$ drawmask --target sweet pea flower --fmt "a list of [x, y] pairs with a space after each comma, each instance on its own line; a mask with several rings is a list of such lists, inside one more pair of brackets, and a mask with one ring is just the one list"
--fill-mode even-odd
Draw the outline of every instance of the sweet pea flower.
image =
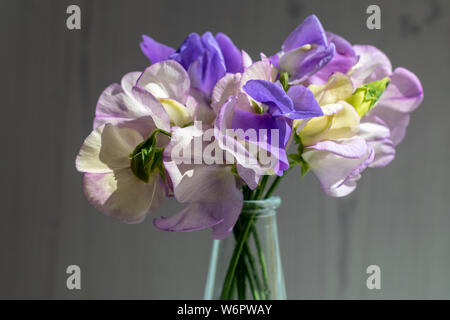
[[[346, 195], [354, 190], [361, 173], [374, 160], [374, 151], [372, 146], [362, 137], [357, 136], [360, 129], [360, 118], [355, 108], [346, 101], [353, 95], [353, 85], [348, 76], [340, 73], [335, 73], [330, 78], [327, 84], [322, 86], [313, 85], [309, 86], [323, 111], [324, 116], [294, 122], [304, 149], [302, 156], [319, 180], [323, 191], [328, 195], [337, 197]], [[307, 121], [306, 125], [301, 123]]]
[[[224, 238], [232, 229], [242, 206], [242, 193], [236, 188], [236, 177], [231, 171], [231, 166], [215, 166], [192, 165], [188, 170], [186, 166], [175, 166], [170, 153], [173, 146], [191, 143], [194, 136], [200, 136], [204, 133], [196, 129], [190, 122], [203, 119], [201, 110], [194, 90], [190, 86], [190, 79], [184, 68], [177, 61], [167, 60], [153, 64], [142, 73], [132, 73], [125, 76], [122, 81], [122, 85], [112, 85], [100, 96], [95, 121], [97, 128], [109, 127], [113, 124], [132, 127], [141, 132], [142, 137], [147, 137], [157, 130], [166, 131], [172, 135], [170, 139], [163, 135], [159, 140], [163, 142], [160, 147], [157, 160], [165, 159], [157, 166], [158, 170], [146, 175], [146, 170], [135, 170], [146, 168], [145, 164], [134, 166], [130, 159], [135, 147], [146, 143], [136, 144], [123, 153], [128, 160], [121, 172], [127, 172], [131, 181], [138, 185], [147, 185], [157, 186], [158, 200], [162, 191], [166, 194], [172, 194], [181, 202], [186, 204], [186, 208], [178, 214], [168, 218], [155, 219], [155, 226], [160, 229], [171, 231], [189, 231], [213, 226], [213, 238]], [[201, 193], [186, 194], [186, 190], [194, 191], [190, 182], [194, 179], [196, 184], [202, 181], [206, 187]], [[122, 206], [120, 215], [129, 215], [133, 213], [133, 209]], [[140, 196], [150, 200], [151, 194], [136, 193], [137, 201], [141, 201]], [[184, 216], [188, 217], [184, 224], [176, 219]], [[144, 216], [141, 211], [139, 218], [131, 222], [140, 222]], [[155, 202], [149, 211], [153, 210], [159, 202]], [[222, 201], [218, 201], [217, 194], [221, 194]], [[92, 201], [99, 210], [106, 211]], [[116, 135], [119, 139], [121, 134], [126, 134], [121, 131]], [[166, 184], [161, 180], [161, 176], [165, 176]], [[137, 155], [146, 154], [146, 149]], [[115, 172], [109, 173], [113, 178]], [[223, 190], [229, 197], [224, 196]], [[206, 106], [213, 113], [212, 108]], [[217, 188], [222, 188], [220, 193]], [[147, 167], [153, 167], [150, 163]], [[130, 190], [134, 192], [136, 187]], [[211, 181], [215, 187], [211, 186]]]
[[290, 84], [297, 84], [304, 81], [309, 77], [318, 71], [331, 61], [335, 53], [335, 44], [329, 41], [325, 32], [319, 20], [314, 14], [305, 19], [301, 25], [299, 26], [287, 37], [282, 46], [282, 50], [275, 55], [271, 57], [272, 63], [281, 70], [289, 73], [290, 77]]
[[[99, 126], [86, 138], [76, 159], [76, 166], [77, 170], [84, 173], [83, 180], [83, 191], [88, 201], [98, 210], [106, 215], [127, 223], [139, 223], [150, 213], [157, 209], [163, 201], [167, 193], [167, 186], [163, 180], [161, 168], [158, 164], [158, 157], [148, 164], [147, 168], [139, 178], [136, 174], [137, 162], [133, 161], [132, 155], [137, 155], [138, 149], [146, 140], [142, 134], [142, 127], [136, 126], [131, 122], [123, 122], [118, 124], [107, 123]], [[156, 127], [151, 120], [147, 119], [150, 129], [145, 136], [149, 136]], [[155, 135], [153, 135], [155, 144], [157, 143]], [[152, 152], [157, 152], [155, 147]], [[163, 163], [159, 159], [159, 164]]]
[[358, 114], [354, 108], [344, 100], [350, 98], [353, 92], [353, 86], [351, 80], [345, 74], [337, 73], [331, 76], [327, 84], [322, 86], [310, 85], [309, 88], [313, 93], [321, 108], [324, 115], [316, 118], [298, 121], [294, 121], [294, 126], [297, 130], [302, 140], [303, 146], [310, 146], [322, 140], [333, 140], [352, 137], [358, 132], [360, 121]]
[[192, 83], [192, 87], [200, 90], [206, 97], [210, 97], [214, 85], [227, 73], [237, 73], [243, 71], [243, 66], [244, 56], [240, 51], [233, 43], [229, 37], [222, 33], [213, 36], [210, 32], [206, 32], [201, 36], [196, 33], [191, 33], [177, 50], [164, 45], [157, 42], [144, 34], [141, 44], [141, 48], [143, 52], [149, 59], [153, 63], [163, 61], [168, 59], [177, 61], [183, 66], [188, 73]]
[[390, 78], [390, 83], [386, 90], [380, 98], [376, 105], [367, 115], [377, 123], [383, 123], [389, 128], [390, 134], [390, 139], [394, 146], [398, 145], [404, 138], [409, 121], [411, 112], [418, 108], [423, 100], [423, 89], [419, 80], [415, 74], [405, 68], [399, 67], [392, 72], [392, 67], [390, 61], [383, 52], [373, 46], [365, 45], [354, 45], [355, 53], [360, 56], [360, 60], [349, 72], [350, 77], [354, 83], [361, 85], [377, 80], [380, 80], [386, 77]]
[[[93, 133], [87, 138], [77, 159], [77, 170], [85, 172], [83, 186], [87, 198], [99, 211], [127, 222], [134, 223], [142, 221], [146, 214], [155, 209], [170, 190], [160, 176], [165, 176], [165, 171], [162, 165], [162, 148], [169, 142], [167, 137], [158, 135], [159, 147], [152, 145], [156, 138], [155, 132], [164, 132], [168, 134], [175, 128], [186, 125], [198, 118], [199, 104], [191, 94], [189, 75], [180, 64], [174, 61], [162, 61], [154, 64], [141, 73], [133, 72], [124, 76], [120, 84], [110, 85], [101, 95], [97, 104]], [[128, 194], [128, 189], [136, 194], [136, 207], [126, 207], [133, 197]], [[131, 155], [138, 155], [143, 159], [147, 159], [149, 163], [132, 162]], [[147, 189], [153, 192], [144, 195]], [[154, 148], [160, 148], [156, 154]], [[116, 161], [119, 165], [115, 166]]]
[[94, 122], [94, 128], [105, 123], [114, 123], [130, 121], [138, 122], [144, 124], [148, 122], [144, 118], [151, 118], [159, 129], [170, 131], [171, 126], [182, 126], [192, 122], [198, 112], [200, 104], [190, 93], [190, 82], [189, 77], [183, 67], [175, 61], [164, 61], [152, 65], [143, 72], [132, 72], [126, 75], [122, 78], [121, 85], [115, 84], [108, 87], [101, 95], [97, 104], [96, 115]]
[[[423, 99], [423, 91], [420, 82], [414, 74], [403, 68], [397, 68], [393, 73], [389, 59], [379, 50], [371, 46], [353, 46], [354, 50], [359, 59], [358, 63], [349, 69], [347, 73], [354, 86], [358, 86], [349, 98], [341, 97], [355, 109], [354, 118], [356, 113], [360, 119], [358, 126], [353, 126], [353, 136], [348, 138], [327, 134], [333, 131], [333, 125], [323, 119], [314, 119], [307, 123], [299, 134], [305, 138], [306, 148], [302, 156], [308, 163], [319, 179], [324, 191], [331, 196], [344, 196], [356, 189], [356, 182], [360, 177], [360, 173], [367, 167], [379, 168], [387, 165], [395, 158], [395, 146], [403, 139], [409, 119], [409, 113], [417, 108]], [[319, 87], [310, 86], [311, 90], [317, 94]], [[342, 143], [348, 144], [343, 147]]]
[[185, 208], [177, 214], [168, 217], [154, 218], [154, 224], [158, 229], [175, 232], [187, 232], [212, 227], [212, 235], [214, 239], [223, 239], [230, 234], [240, 214], [243, 203], [243, 194], [238, 188], [238, 183], [230, 165], [198, 165], [194, 164], [194, 155], [186, 165], [178, 155], [173, 153], [173, 148], [191, 148], [195, 138], [203, 135], [202, 131], [194, 125], [183, 128], [177, 128], [173, 131], [171, 140], [164, 152], [165, 156], [164, 165], [170, 178], [175, 198], [181, 203], [186, 204]]
[[[272, 172], [279, 175], [289, 167], [285, 149], [291, 136], [292, 120], [308, 118], [322, 115], [322, 112], [310, 90], [302, 86], [292, 86], [286, 93], [280, 83], [274, 83], [276, 74], [269, 60], [263, 56], [263, 60], [256, 62], [247, 68], [242, 75], [227, 75], [218, 82], [213, 91], [212, 98], [212, 107], [217, 112], [217, 116], [215, 125], [216, 131], [215, 137], [219, 142], [220, 147], [233, 155], [237, 161], [237, 170], [239, 174], [251, 188], [255, 188], [260, 175]], [[259, 164], [258, 155], [254, 154], [245, 146], [249, 144], [270, 152], [276, 161], [271, 163], [270, 169]], [[233, 133], [253, 130], [258, 134], [252, 137], [248, 136], [236, 136], [227, 134], [231, 128]], [[277, 136], [272, 136], [272, 132], [276, 132]], [[235, 149], [235, 140], [239, 142]]]

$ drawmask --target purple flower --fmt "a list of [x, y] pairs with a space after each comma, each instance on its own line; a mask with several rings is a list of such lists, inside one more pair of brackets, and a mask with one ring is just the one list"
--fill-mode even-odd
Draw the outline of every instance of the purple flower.
[[290, 77], [290, 83], [294, 84], [302, 82], [322, 68], [333, 58], [335, 51], [335, 47], [334, 43], [329, 43], [327, 36], [319, 20], [314, 14], [305, 19], [301, 25], [299, 26], [287, 37], [282, 46], [282, 51], [271, 57], [271, 62], [280, 69], [289, 73]]
[[[241, 138], [250, 142], [265, 150], [270, 151], [278, 160], [277, 165], [272, 168], [276, 174], [281, 175], [289, 166], [286, 154], [286, 149], [291, 133], [293, 119], [302, 119], [320, 116], [323, 114], [311, 91], [303, 86], [294, 86], [289, 89], [287, 93], [278, 85], [272, 82], [265, 80], [250, 80], [241, 88], [249, 97], [255, 101], [257, 108], [245, 99], [230, 99], [221, 109], [216, 122], [216, 127], [223, 132], [224, 128], [231, 128], [236, 132], [248, 132], [248, 130], [254, 130], [257, 134], [254, 136], [242, 136]], [[224, 117], [229, 119], [224, 121]], [[275, 137], [271, 136], [275, 133]]]
[[[285, 150], [291, 135], [293, 119], [303, 119], [319, 116], [323, 114], [311, 91], [303, 86], [292, 86], [286, 94], [279, 82], [273, 82], [276, 77], [275, 69], [267, 58], [263, 57], [262, 61], [257, 61], [244, 70], [244, 74], [228, 74], [217, 83], [212, 93], [212, 106], [217, 115], [215, 126], [215, 136], [221, 148], [234, 156], [237, 162], [237, 172], [251, 188], [256, 188], [260, 175], [275, 173], [281, 175], [289, 166]], [[268, 152], [272, 160], [269, 165], [262, 165], [258, 159], [263, 158], [252, 153], [246, 145], [258, 146], [260, 151], [264, 150]], [[249, 135], [239, 134], [238, 140], [248, 142], [241, 144], [233, 144], [236, 138], [235, 133], [250, 132], [256, 132], [256, 135]], [[271, 130], [275, 129], [273, 136]], [[229, 135], [229, 130], [234, 133]]]
[[171, 48], [157, 42], [151, 38], [144, 35], [141, 44], [141, 48], [144, 54], [149, 58], [152, 63], [169, 59], [177, 61], [187, 70], [191, 80], [192, 87], [201, 90], [205, 96], [210, 97], [214, 85], [227, 73], [235, 73], [243, 71], [243, 58], [241, 52], [225, 34], [219, 33], [214, 37], [210, 32], [206, 32], [201, 36], [196, 33], [190, 34], [176, 51]]
[[358, 62], [359, 58], [356, 54], [351, 44], [343, 38], [337, 35], [330, 32], [326, 32], [327, 39], [330, 44], [334, 44], [335, 48], [335, 53], [333, 57], [324, 67], [320, 69], [308, 79], [311, 83], [318, 84], [325, 84], [332, 75], [336, 73], [341, 73], [345, 74]]
[[287, 93], [277, 84], [264, 80], [250, 80], [243, 86], [243, 90], [253, 99], [268, 106], [268, 113], [275, 117], [282, 117], [294, 120], [295, 119], [302, 119], [315, 117], [323, 115], [322, 110], [315, 99], [313, 94], [310, 90], [303, 86], [293, 86], [288, 89]]

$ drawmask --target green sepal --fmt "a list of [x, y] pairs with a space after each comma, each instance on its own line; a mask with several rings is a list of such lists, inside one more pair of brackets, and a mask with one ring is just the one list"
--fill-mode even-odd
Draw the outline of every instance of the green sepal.
[[235, 165], [234, 164], [231, 168], [231, 170], [232, 174], [236, 176], [237, 177], [239, 177], [239, 175], [237, 171], [237, 166]]
[[303, 153], [305, 148], [302, 142], [301, 137], [296, 133], [298, 132], [294, 132], [294, 140], [297, 144], [298, 145], [297, 149], [297, 153], [291, 154], [288, 155], [289, 160], [289, 164], [291, 167], [297, 165], [299, 165], [301, 170], [301, 174], [302, 178], [308, 173], [310, 168], [308, 163], [306, 162], [302, 156]]
[[166, 181], [165, 170], [163, 162], [163, 153], [164, 149], [162, 148], [156, 148], [155, 155], [152, 166], [151, 167], [151, 172], [158, 170], [162, 179], [164, 182]]
[[251, 98], [251, 102], [254, 110], [256, 114], [260, 114], [264, 113], [264, 110], [261, 105], [260, 105], [255, 101], [252, 99]]
[[151, 173], [158, 169], [163, 180], [165, 180], [165, 172], [162, 160], [163, 160], [163, 148], [158, 148], [156, 134], [161, 133], [165, 135], [171, 137], [170, 133], [160, 129], [156, 129], [146, 140], [139, 144], [129, 156], [130, 160], [130, 166], [133, 173], [137, 178], [144, 182], [148, 183]]
[[279, 80], [283, 87], [283, 89], [287, 92], [290, 87], [289, 82], [289, 74], [286, 72], [281, 72], [280, 75]]
[[386, 78], [369, 83], [361, 86], [357, 88], [353, 94], [347, 101], [350, 104], [354, 107], [360, 117], [361, 118], [369, 112], [376, 104], [379, 99], [386, 89], [390, 82], [390, 80], [387, 76]]

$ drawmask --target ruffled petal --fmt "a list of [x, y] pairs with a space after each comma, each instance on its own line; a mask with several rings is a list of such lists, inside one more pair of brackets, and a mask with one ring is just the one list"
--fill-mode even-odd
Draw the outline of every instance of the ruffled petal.
[[186, 66], [191, 80], [192, 87], [199, 89], [208, 97], [210, 97], [213, 88], [219, 79], [225, 75], [226, 71], [225, 60], [219, 45], [210, 32], [206, 32], [201, 37], [201, 54], [194, 59], [190, 59], [189, 67]]
[[330, 104], [334, 104], [339, 101], [348, 99], [353, 93], [354, 89], [352, 82], [349, 77], [341, 73], [334, 73], [328, 80], [326, 84], [322, 86], [312, 85], [309, 86], [309, 89], [313, 92], [316, 99], [321, 106]]
[[167, 60], [169, 56], [173, 54], [176, 51], [172, 48], [163, 44], [159, 43], [150, 37], [146, 35], [142, 35], [142, 42], [140, 43], [140, 47], [142, 51], [148, 58], [152, 64], [157, 63], [164, 60]]
[[240, 213], [242, 207], [243, 199], [242, 193], [237, 189], [234, 175], [231, 171], [231, 167], [221, 166], [193, 166], [193, 169], [187, 171], [182, 175], [177, 184], [174, 189], [174, 193], [177, 200], [188, 205], [183, 211], [169, 218], [155, 219], [154, 224], [161, 229], [171, 231], [188, 231], [197, 230], [213, 226], [213, 237], [216, 239], [221, 239], [227, 236], [231, 231]]
[[330, 44], [327, 48], [320, 47], [307, 50], [301, 47], [284, 53], [279, 60], [279, 64], [282, 69], [288, 72], [291, 76], [289, 84], [297, 84], [305, 80], [326, 65], [333, 57], [335, 52], [335, 48], [334, 44]]
[[326, 140], [319, 142], [314, 145], [308, 147], [308, 149], [327, 151], [339, 156], [344, 157], [350, 159], [359, 159], [366, 154], [367, 150], [367, 145], [365, 140], [361, 138], [352, 138], [354, 139], [342, 141], [338, 140]]
[[136, 85], [147, 90], [156, 98], [167, 98], [175, 100], [181, 103], [185, 102], [189, 93], [190, 85], [189, 77], [184, 67], [175, 61], [169, 60], [154, 64], [149, 67], [142, 73], [137, 82]]
[[[363, 139], [359, 138], [352, 138], [350, 139], [343, 139], [327, 146], [323, 144], [321, 150], [307, 149], [302, 156], [309, 165], [311, 169], [319, 179], [322, 188], [325, 193], [330, 196], [337, 197], [345, 196], [352, 192], [356, 187], [356, 182], [360, 177], [360, 173], [373, 161], [374, 153], [373, 148], [366, 144], [364, 154], [359, 158], [349, 158], [342, 156], [347, 154], [349, 150], [356, 150], [363, 151], [361, 147]], [[340, 148], [335, 144], [342, 144]], [[355, 155], [352, 151], [349, 153]]]
[[[185, 127], [172, 129], [172, 136], [169, 143], [165, 148], [164, 153], [164, 160], [168, 162], [172, 161], [176, 164], [201, 164], [206, 160], [203, 156], [203, 152], [196, 152], [195, 140], [200, 138], [200, 146], [201, 146], [207, 143], [201, 138], [203, 134], [202, 128], [196, 126], [201, 124], [197, 122], [192, 125]], [[176, 186], [178, 182], [174, 181], [174, 186]], [[170, 176], [173, 172], [169, 170]], [[176, 179], [177, 180], [181, 179], [181, 177]]]
[[219, 240], [227, 237], [232, 231], [235, 224], [238, 219], [242, 209], [243, 203], [243, 195], [241, 191], [236, 188], [228, 192], [230, 192], [226, 200], [220, 203], [213, 204], [213, 209], [216, 213], [216, 215], [219, 219], [223, 219], [223, 221], [212, 228], [212, 237]]
[[408, 113], [416, 110], [423, 100], [423, 89], [420, 81], [414, 73], [404, 68], [399, 67], [395, 69], [394, 73], [392, 74], [390, 83], [378, 102], [375, 108], [387, 108], [404, 113]]
[[135, 130], [128, 128], [120, 128], [110, 124], [106, 124], [96, 129], [88, 136], [84, 142], [76, 159], [76, 167], [79, 172], [106, 173], [115, 170], [129, 167], [130, 163], [129, 156], [136, 146], [143, 141], [142, 135]]
[[[257, 114], [237, 109], [234, 114], [232, 127], [240, 139], [250, 142], [248, 150], [253, 157], [259, 159], [260, 166], [268, 171], [273, 170], [276, 174], [281, 175], [283, 171], [289, 167], [285, 149], [291, 133], [291, 128], [283, 118], [277, 117], [273, 117], [268, 114]], [[241, 165], [246, 166], [250, 159], [247, 159], [247, 163]], [[253, 151], [251, 146], [254, 146]], [[264, 149], [268, 152], [263, 152]]]
[[307, 44], [327, 45], [327, 38], [324, 30], [318, 18], [314, 15], [310, 15], [287, 37], [282, 46], [282, 50], [286, 52], [303, 46]]
[[192, 62], [200, 58], [204, 52], [204, 49], [200, 35], [196, 33], [190, 33], [186, 38], [179, 48], [174, 54], [169, 58], [179, 62], [187, 71]]
[[238, 73], [243, 72], [243, 59], [240, 51], [234, 44], [230, 38], [226, 35], [222, 33], [217, 33], [215, 38], [222, 52], [225, 62], [226, 72], [231, 73]]
[[215, 113], [218, 114], [220, 109], [223, 105], [229, 98], [229, 97], [237, 95], [240, 91], [241, 83], [241, 74], [234, 74], [228, 73], [222, 78], [217, 82], [212, 92], [211, 99], [211, 105]]
[[292, 101], [282, 88], [275, 84], [275, 83], [264, 80], [250, 80], [243, 86], [243, 90], [251, 97], [255, 100], [269, 106], [269, 112], [274, 116], [282, 116], [291, 117], [296, 115], [294, 114], [290, 114], [294, 111], [294, 107]]
[[127, 96], [132, 97], [132, 89], [136, 84], [138, 80], [142, 73], [143, 72], [130, 72], [123, 76], [121, 80], [121, 85]]
[[380, 119], [373, 117], [365, 117], [363, 122], [360, 125], [360, 130], [357, 136], [366, 140], [369, 145], [375, 150], [374, 159], [369, 166], [376, 168], [381, 168], [386, 166], [394, 159], [395, 155], [395, 147], [393, 143], [390, 138], [390, 131], [386, 124]]
[[141, 87], [135, 86], [132, 91], [133, 91], [133, 95], [136, 100], [141, 104], [147, 108], [147, 112], [152, 118], [154, 122], [157, 127], [163, 130], [170, 131], [170, 119], [169, 115], [164, 108], [161, 102], [157, 99], [150, 93], [146, 90]]
[[392, 75], [390, 84], [389, 85], [374, 108], [369, 112], [369, 116], [377, 117], [389, 126], [391, 136], [390, 138], [396, 147], [403, 139], [406, 133], [406, 129], [409, 123], [410, 118], [409, 113], [415, 110], [420, 105], [423, 100], [423, 88], [418, 78], [413, 73], [406, 69], [402, 68], [397, 68]]
[[189, 110], [190, 115], [190, 119], [196, 120], [208, 125], [213, 123], [215, 119], [216, 115], [215, 111], [208, 102], [208, 99], [204, 95], [204, 94], [197, 89], [192, 88], [190, 92], [190, 96], [186, 102], [186, 106]]
[[[257, 114], [237, 109], [233, 114], [232, 129], [235, 130], [241, 139], [245, 139], [259, 145], [267, 150], [272, 146], [279, 148], [283, 148], [285, 147], [290, 134], [290, 130], [284, 124], [286, 121], [280, 118], [274, 117], [267, 113], [263, 114]], [[272, 130], [277, 133], [277, 136], [272, 138]], [[243, 134], [239, 134], [238, 129], [241, 129]], [[248, 135], [244, 137], [244, 133], [249, 133]], [[252, 136], [251, 133], [255, 133]]]
[[161, 204], [165, 197], [166, 191], [160, 178], [159, 173], [155, 172], [150, 178], [149, 183], [145, 183], [136, 178], [133, 174], [130, 169], [121, 169], [113, 172], [105, 173], [85, 173], [83, 179], [83, 191], [88, 201], [98, 210], [106, 215], [127, 223], [138, 223], [142, 221], [147, 214], [157, 209]]
[[243, 68], [244, 70], [251, 66], [253, 62], [250, 56], [246, 51], [242, 50], [241, 49], [242, 58], [242, 62]]
[[154, 218], [153, 221], [155, 227], [161, 230], [172, 232], [186, 232], [199, 230], [214, 226], [223, 221], [225, 219], [216, 217], [217, 213], [214, 209], [214, 204], [204, 203], [190, 203], [183, 210], [176, 214], [169, 217]]
[[[149, 116], [150, 114], [146, 107], [139, 103], [126, 93], [126, 91], [118, 84], [112, 84], [103, 91], [97, 103], [95, 120], [94, 121], [94, 129], [105, 123], [115, 121], [125, 121], [135, 119], [141, 117]], [[132, 73], [123, 77], [129, 80], [133, 77]]]
[[260, 177], [254, 170], [247, 168], [239, 164], [236, 165], [238, 175], [242, 178], [243, 181], [247, 184], [249, 188], [253, 190], [258, 186]]
[[309, 82], [316, 84], [325, 84], [331, 76], [335, 73], [339, 72], [345, 74], [358, 62], [359, 58], [355, 53], [351, 44], [343, 38], [337, 35], [327, 31], [326, 35], [329, 43], [333, 43], [336, 49], [333, 57], [329, 63], [328, 63], [309, 78]]
[[341, 111], [345, 106], [344, 104], [340, 103], [337, 103], [333, 104], [328, 104], [321, 107], [323, 114], [329, 116], [335, 114]]
[[310, 89], [303, 86], [297, 86], [291, 86], [288, 90], [287, 95], [292, 99], [294, 110], [291, 112], [295, 117], [283, 115], [292, 119], [303, 119], [316, 117], [324, 115], [322, 110]]
[[390, 61], [386, 55], [382, 51], [377, 48], [373, 46], [367, 45], [354, 45], [353, 47], [357, 56], [359, 56], [359, 61], [349, 72], [355, 88], [367, 83], [382, 79], [391, 75], [392, 71], [392, 66]]
[[389, 127], [390, 131], [390, 138], [396, 147], [402, 141], [406, 134], [406, 130], [409, 124], [410, 118], [409, 113], [405, 113], [396, 111], [391, 108], [384, 108], [377, 105], [369, 114], [370, 116], [380, 118]]
[[343, 108], [338, 107], [334, 104], [326, 106], [330, 107], [323, 113], [328, 114], [337, 111], [336, 113], [326, 116], [312, 118], [304, 127], [300, 132], [303, 144], [309, 146], [314, 144], [322, 140], [333, 140], [352, 137], [358, 132], [359, 128], [360, 120], [359, 116], [353, 107], [345, 101], [340, 101], [338, 102]]
[[175, 188], [174, 194], [177, 200], [182, 203], [195, 202], [213, 203], [222, 202], [229, 192], [237, 187], [234, 176], [231, 171], [231, 167], [221, 166], [195, 166], [191, 175], [184, 175], [181, 181]]
[[[232, 155], [237, 162], [238, 163], [245, 167], [253, 170], [260, 175], [264, 174], [265, 169], [261, 168], [255, 155], [251, 154], [242, 143], [238, 141], [234, 135], [234, 130], [232, 130], [232, 123], [235, 110], [240, 104], [238, 97], [232, 97], [224, 104], [216, 118], [214, 130], [214, 134], [215, 138], [218, 143], [220, 148]], [[232, 136], [228, 130], [232, 131], [233, 135]]]
[[275, 80], [271, 77], [273, 77], [272, 68], [270, 61], [267, 59], [263, 60], [261, 60], [254, 63], [246, 69], [245, 70], [242, 75], [241, 82], [241, 86], [245, 85], [249, 80], [263, 80], [270, 81]]

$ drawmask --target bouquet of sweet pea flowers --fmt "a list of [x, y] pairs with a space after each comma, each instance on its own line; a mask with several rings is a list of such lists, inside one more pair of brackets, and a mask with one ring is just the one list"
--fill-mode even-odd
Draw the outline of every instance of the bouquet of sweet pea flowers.
[[[190, 34], [177, 50], [144, 36], [140, 47], [151, 63], [143, 72], [130, 72], [123, 77], [120, 84], [112, 84], [105, 89], [98, 100], [92, 133], [86, 138], [76, 159], [76, 169], [84, 173], [82, 185], [87, 200], [102, 213], [127, 223], [138, 223], [158, 208], [166, 197], [173, 197], [186, 207], [174, 215], [153, 218], [155, 227], [162, 230], [180, 232], [211, 228], [214, 240], [229, 236], [239, 218], [244, 201], [268, 198], [289, 170], [298, 166], [302, 176], [311, 171], [316, 175], [323, 191], [332, 197], [342, 197], [352, 192], [365, 169], [384, 167], [394, 159], [396, 147], [404, 137], [410, 113], [418, 107], [423, 99], [422, 85], [413, 73], [403, 68], [392, 69], [390, 61], [382, 51], [370, 45], [353, 45], [338, 35], [325, 31], [317, 17], [313, 15], [308, 17], [282, 43], [280, 51], [271, 56], [261, 54], [256, 62], [243, 50], [239, 50], [225, 34]], [[235, 270], [230, 270], [229, 281], [233, 278]], [[225, 291], [222, 298], [229, 297]]]

